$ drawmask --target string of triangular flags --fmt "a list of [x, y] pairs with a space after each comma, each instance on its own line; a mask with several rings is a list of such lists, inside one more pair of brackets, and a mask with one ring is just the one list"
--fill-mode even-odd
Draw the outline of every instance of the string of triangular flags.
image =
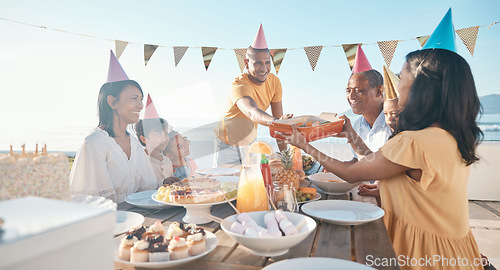
[[[238, 48], [234, 49], [218, 47], [208, 47], [170, 46], [150, 44], [141, 44], [124, 41], [98, 37], [86, 34], [77, 33], [48, 27], [21, 22], [4, 18], [0, 18], [2, 20], [26, 25], [39, 28], [61, 32], [110, 41], [114, 41], [116, 49], [116, 56], [118, 60], [126, 48], [130, 44], [144, 46], [144, 61], [146, 66], [156, 50], [160, 47], [173, 48], [175, 64], [176, 68], [189, 48], [194, 48], [201, 49], [205, 69], [208, 70], [210, 64], [217, 50], [234, 50], [241, 73], [245, 67], [244, 61], [246, 52], [246, 48]], [[292, 50], [303, 49], [314, 72], [323, 47], [342, 47], [346, 55], [350, 68], [352, 69], [356, 52], [357, 45], [372, 45], [377, 44], [387, 65], [389, 68], [398, 43], [417, 39], [422, 47], [431, 35], [426, 35], [410, 39], [402, 40], [379, 41], [375, 43], [360, 43], [324, 46], [310, 46], [299, 48], [292, 48], [270, 49], [273, 63], [276, 73], [278, 74], [286, 52]], [[469, 51], [473, 57], [479, 28], [488, 26], [487, 30], [492, 26], [500, 22], [496, 21], [488, 25], [474, 26], [456, 30], [457, 34]]]

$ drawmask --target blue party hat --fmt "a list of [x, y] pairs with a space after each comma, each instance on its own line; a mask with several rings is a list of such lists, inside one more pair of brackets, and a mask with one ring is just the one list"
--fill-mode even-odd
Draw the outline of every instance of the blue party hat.
[[455, 32], [452, 20], [451, 8], [450, 8], [432, 34], [422, 48], [423, 49], [429, 49], [433, 48], [440, 49], [446, 49], [451, 51], [456, 52], [456, 41]]

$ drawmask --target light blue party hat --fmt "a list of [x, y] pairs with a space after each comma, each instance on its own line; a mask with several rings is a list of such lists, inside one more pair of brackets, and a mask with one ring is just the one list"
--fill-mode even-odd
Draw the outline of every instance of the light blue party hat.
[[446, 49], [451, 51], [456, 52], [456, 43], [455, 30], [453, 25], [452, 18], [451, 8], [450, 8], [432, 34], [422, 48], [423, 49], [429, 49], [433, 48], [440, 49]]

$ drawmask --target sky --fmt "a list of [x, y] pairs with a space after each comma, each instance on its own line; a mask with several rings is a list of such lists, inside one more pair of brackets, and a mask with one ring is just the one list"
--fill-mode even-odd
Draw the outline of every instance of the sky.
[[[363, 43], [363, 49], [373, 67], [381, 72], [384, 61], [376, 42], [388, 40], [406, 40], [399, 43], [389, 69], [399, 74], [406, 53], [421, 48], [415, 37], [431, 34], [447, 10], [451, 7], [455, 29], [486, 25], [500, 20], [500, 1], [435, 0], [431, 1], [302, 1], [237, 1], [91, 0], [80, 1], [46, 0], [0, 0], [0, 18], [67, 31], [63, 32], [0, 20], [0, 89], [3, 102], [0, 108], [0, 150], [6, 150], [11, 142], [18, 143], [31, 130], [56, 133], [71, 127], [89, 130], [97, 125], [97, 97], [100, 87], [106, 80], [110, 49], [115, 49], [114, 39], [130, 42], [119, 60], [129, 77], [139, 82], [146, 94], [151, 94], [160, 114], [175, 126], [193, 126], [216, 121], [225, 109], [231, 82], [240, 72], [233, 48], [247, 48], [251, 44], [261, 22], [270, 48], [293, 48], [286, 53], [278, 75], [282, 83], [284, 112], [299, 115], [346, 111], [349, 107], [344, 94], [350, 70], [342, 48], [332, 46], [350, 43]], [[500, 53], [500, 23], [489, 28], [480, 27], [473, 58], [457, 36], [457, 50], [470, 64], [480, 96], [500, 92], [497, 82]], [[324, 45], [314, 72], [313, 72], [302, 47]], [[203, 64], [200, 46], [219, 47], [207, 72]], [[175, 67], [172, 46], [190, 46], [179, 65]], [[143, 44], [160, 45], [146, 67], [143, 58]], [[37, 134], [41, 137], [50, 137], [50, 134]], [[73, 33], [85, 34], [96, 38], [87, 37]]]

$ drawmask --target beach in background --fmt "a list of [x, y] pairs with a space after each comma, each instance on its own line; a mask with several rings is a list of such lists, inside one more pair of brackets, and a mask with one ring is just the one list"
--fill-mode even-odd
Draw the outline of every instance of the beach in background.
[[[39, 142], [39, 150], [42, 144], [47, 144], [48, 150], [52, 152], [63, 152], [69, 156], [74, 156], [78, 150], [87, 134], [94, 128], [92, 124], [82, 125], [50, 125], [42, 123], [23, 127], [22, 123], [9, 123], [8, 120], [0, 120], [0, 126], [7, 127], [0, 134], [0, 152], [8, 152], [11, 144], [13, 147], [14, 151], [21, 151], [21, 144], [26, 143], [26, 151], [34, 151], [36, 142]], [[178, 131], [191, 140], [191, 155], [196, 161], [200, 168], [212, 168], [214, 145], [214, 138], [213, 128], [216, 123], [209, 123], [193, 127], [173, 126]], [[352, 156], [345, 139], [333, 138], [327, 138], [313, 142], [314, 145], [333, 156], [343, 160], [349, 160]], [[484, 141], [500, 141], [500, 114], [484, 114], [480, 119], [480, 126], [484, 133]], [[261, 140], [270, 143], [274, 150], [277, 151], [277, 145], [275, 139], [271, 138], [267, 127], [263, 126], [259, 126], [257, 140]], [[352, 121], [356, 121], [354, 117], [349, 115]]]

